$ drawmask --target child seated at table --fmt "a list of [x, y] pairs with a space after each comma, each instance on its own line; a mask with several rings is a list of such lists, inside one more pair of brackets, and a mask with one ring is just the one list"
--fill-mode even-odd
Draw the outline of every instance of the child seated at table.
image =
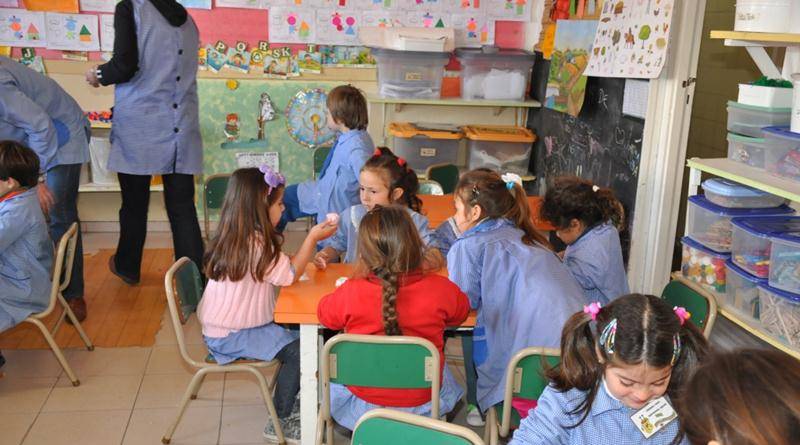
[[378, 147], [362, 168], [359, 177], [359, 195], [361, 203], [348, 208], [340, 216], [341, 223], [335, 235], [322, 243], [325, 247], [315, 255], [314, 264], [320, 269], [325, 269], [327, 263], [337, 259], [344, 252], [344, 263], [356, 263], [358, 252], [358, 228], [361, 220], [367, 212], [378, 206], [385, 206], [396, 204], [406, 207], [425, 245], [432, 244], [432, 232], [428, 227], [428, 219], [419, 213], [421, 209], [421, 201], [417, 194], [419, 185], [416, 173], [409, 167], [404, 159], [396, 156], [392, 151], [385, 147]]
[[[282, 251], [283, 236], [275, 230], [284, 209], [283, 201], [284, 177], [265, 165], [260, 168], [244, 168], [236, 170], [231, 176], [224, 199], [218, 228], [207, 249], [204, 270], [208, 282], [197, 311], [207, 349], [220, 365], [242, 358], [265, 360], [279, 359], [282, 365], [278, 373], [274, 398], [275, 408], [286, 439], [299, 440], [299, 405], [295, 401], [299, 388], [299, 334], [273, 322], [277, 286], [289, 286], [301, 276], [315, 249], [316, 243], [332, 235], [336, 228], [336, 222], [325, 221], [313, 227], [295, 256], [291, 258]], [[271, 420], [265, 429], [265, 436], [277, 439]]]
[[[359, 256], [355, 276], [321, 300], [318, 306], [318, 320], [326, 327], [355, 334], [417, 336], [431, 341], [439, 350], [442, 369], [442, 382], [440, 394], [441, 414], [450, 412], [464, 393], [445, 364], [443, 335], [446, 327], [460, 325], [469, 315], [469, 302], [465, 294], [454, 284], [445, 277], [434, 273], [441, 265], [437, 255], [424, 248], [418, 232], [407, 210], [401, 206], [378, 207], [365, 214], [359, 227], [358, 240]], [[421, 415], [431, 415], [431, 391], [427, 389], [393, 389], [347, 386], [331, 383], [331, 415], [337, 423], [351, 430], [357, 421], [365, 412], [378, 407], [388, 407]]]
[[[51, 287], [51, 271], [53, 260], [53, 245], [48, 232], [48, 228], [37, 197], [37, 188], [40, 165], [38, 156], [28, 147], [13, 141], [1, 141], [0, 146], [0, 332], [10, 329], [21, 322], [33, 313], [41, 312], [48, 306]], [[0, 353], [0, 367], [6, 362]]]

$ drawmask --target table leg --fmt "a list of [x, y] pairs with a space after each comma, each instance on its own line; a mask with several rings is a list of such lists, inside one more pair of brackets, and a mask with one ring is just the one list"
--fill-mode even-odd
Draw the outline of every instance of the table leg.
[[316, 425], [318, 413], [318, 380], [317, 375], [319, 355], [318, 342], [318, 324], [300, 324], [300, 405], [301, 439], [301, 445], [313, 445], [316, 438]]

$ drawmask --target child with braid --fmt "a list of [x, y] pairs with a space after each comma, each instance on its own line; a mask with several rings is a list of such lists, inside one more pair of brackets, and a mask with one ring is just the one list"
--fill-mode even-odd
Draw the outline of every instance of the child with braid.
[[[407, 209], [400, 206], [377, 206], [364, 215], [359, 226], [358, 237], [359, 256], [355, 276], [321, 300], [318, 306], [318, 320], [326, 327], [356, 334], [417, 336], [431, 341], [439, 350], [443, 370], [440, 397], [441, 414], [450, 412], [464, 392], [445, 365], [443, 350], [443, 334], [446, 327], [460, 325], [469, 315], [469, 302], [465, 294], [454, 284], [445, 277], [434, 273], [441, 265], [435, 250], [424, 248], [418, 231]], [[378, 407], [387, 407], [422, 415], [430, 415], [430, 389], [394, 389], [348, 386], [331, 384], [331, 415], [337, 423], [352, 430], [356, 422], [365, 412]]]

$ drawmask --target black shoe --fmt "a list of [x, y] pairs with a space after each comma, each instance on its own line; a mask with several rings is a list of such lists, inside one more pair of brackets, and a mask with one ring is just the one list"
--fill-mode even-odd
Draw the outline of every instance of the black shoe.
[[132, 278], [124, 275], [119, 272], [116, 267], [115, 260], [115, 255], [112, 255], [109, 259], [108, 265], [111, 272], [122, 280], [127, 284], [131, 285], [135, 285], [139, 283], [139, 278]]
[[0, 367], [1, 367], [7, 362], [1, 352], [0, 354]]

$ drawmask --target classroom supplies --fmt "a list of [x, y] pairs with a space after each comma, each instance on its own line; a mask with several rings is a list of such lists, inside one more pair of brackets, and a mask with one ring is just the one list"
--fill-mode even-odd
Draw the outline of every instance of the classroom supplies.
[[727, 127], [728, 131], [756, 138], [762, 137], [762, 128], [773, 126], [782, 126], [789, 125], [791, 118], [791, 108], [775, 108], [746, 105], [733, 101], [729, 101], [727, 107], [728, 114]]
[[47, 40], [45, 18], [45, 14], [40, 12], [32, 12], [22, 9], [0, 9], [0, 45], [30, 47], [43, 47], [47, 45]]
[[493, 47], [484, 47], [479, 49], [459, 48], [455, 54], [462, 66], [461, 79], [461, 98], [468, 99], [524, 100], [530, 80], [530, 76], [535, 57], [532, 53], [521, 50], [500, 49]]
[[770, 240], [772, 244], [772, 249], [770, 257], [769, 285], [773, 287], [794, 293], [800, 293], [800, 228], [794, 226], [792, 231], [788, 231], [772, 234]]
[[450, 54], [446, 52], [400, 51], [382, 48], [373, 48], [372, 53], [378, 63], [378, 76], [379, 96], [384, 97], [415, 98], [425, 98], [438, 99], [440, 95], [442, 79], [445, 65], [449, 62]]
[[100, 50], [100, 39], [98, 21], [97, 15], [83, 14], [70, 14], [46, 13], [45, 17], [47, 33], [47, 47], [51, 49], [85, 51], [96, 51]]
[[735, 218], [732, 221], [733, 238], [731, 248], [733, 262], [751, 274], [759, 278], [768, 278], [770, 269], [770, 260], [772, 245], [772, 237], [788, 233], [797, 233], [800, 229], [800, 217], [790, 216], [783, 216], [779, 217]]
[[764, 138], [755, 138], [732, 133], [727, 133], [728, 147], [728, 159], [761, 169], [765, 169], [765, 150], [770, 149]]
[[702, 187], [704, 191], [706, 199], [715, 204], [723, 207], [732, 208], [754, 208], [752, 209], [777, 207], [786, 203], [786, 199], [763, 191], [746, 186], [724, 178], [712, 178], [702, 182]]
[[783, 79], [779, 80], [769, 79], [763, 76], [755, 82], [748, 84], [739, 84], [738, 95], [737, 102], [746, 105], [751, 105], [765, 107], [788, 108], [792, 106], [792, 83]]
[[760, 306], [758, 285], [767, 283], [766, 279], [756, 277], [748, 273], [734, 264], [733, 262], [726, 261], [726, 292], [719, 295], [718, 304], [725, 309], [729, 310], [744, 318], [750, 323], [756, 326], [760, 326]]
[[494, 126], [468, 125], [463, 128], [467, 140], [468, 158], [468, 166], [470, 170], [483, 167], [490, 168], [505, 173], [509, 172], [527, 176], [532, 145], [536, 138], [532, 131], [524, 127], [508, 126]]
[[793, 347], [800, 347], [800, 295], [788, 292], [763, 284], [759, 284], [760, 319], [761, 323], [765, 330], [774, 335], [783, 343]]
[[419, 172], [424, 172], [429, 166], [437, 164], [454, 164], [458, 162], [460, 142], [463, 137], [462, 131], [457, 126], [423, 124], [418, 124], [403, 122], [391, 122], [388, 128], [389, 134], [393, 136], [392, 150], [396, 155], [405, 159], [410, 167]]
[[793, 3], [789, 0], [737, 0], [735, 4], [736, 8], [734, 27], [735, 31], [783, 33], [790, 32], [791, 4]]
[[681, 238], [682, 247], [682, 257], [681, 272], [684, 277], [700, 285], [704, 288], [711, 291], [721, 293], [726, 291], [726, 276], [725, 261], [729, 259], [730, 255], [725, 253], [717, 252], [706, 247], [688, 237]]
[[775, 175], [784, 177], [796, 181], [800, 181], [800, 134], [791, 132], [788, 127], [769, 127], [763, 129], [765, 139], [765, 143], [769, 148], [765, 150], [765, 166], [767, 171]]

